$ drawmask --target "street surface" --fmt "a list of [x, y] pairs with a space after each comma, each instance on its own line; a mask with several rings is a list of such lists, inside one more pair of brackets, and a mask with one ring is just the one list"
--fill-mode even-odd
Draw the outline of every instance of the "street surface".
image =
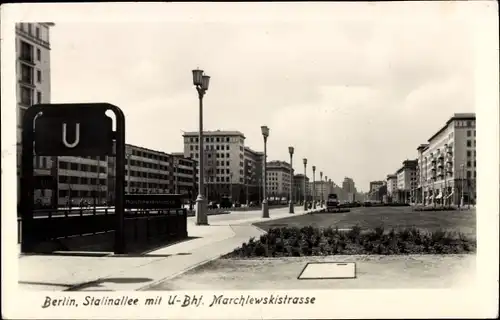
[[[250, 224], [264, 219], [260, 210], [245, 212], [234, 212], [230, 214], [208, 217], [209, 226], [197, 226], [195, 217], [188, 217], [188, 234], [190, 239], [155, 250], [142, 255], [115, 255], [110, 252], [80, 253], [76, 252], [66, 253], [61, 252], [50, 255], [19, 255], [19, 282], [21, 290], [47, 290], [51, 291], [72, 290], [103, 291], [138, 290], [175, 277], [192, 268], [217, 258], [230, 252], [252, 237], [259, 237], [263, 232]], [[278, 219], [289, 216], [288, 208], [270, 209], [270, 217], [264, 220]], [[296, 215], [304, 214], [303, 209], [295, 207]]]

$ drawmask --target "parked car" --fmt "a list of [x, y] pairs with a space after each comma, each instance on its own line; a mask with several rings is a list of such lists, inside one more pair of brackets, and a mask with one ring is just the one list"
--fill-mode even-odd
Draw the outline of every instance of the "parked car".
[[235, 208], [237, 208], [241, 207], [241, 203], [238, 201], [236, 201], [234, 205]]
[[257, 202], [258, 201], [252, 201], [249, 203], [249, 207], [258, 207], [259, 206]]
[[326, 206], [326, 210], [327, 212], [331, 212], [339, 209], [340, 202], [339, 202], [337, 194], [333, 193], [327, 196]]
[[216, 209], [218, 208], [218, 204], [214, 201], [210, 201], [208, 205], [208, 209]]
[[227, 209], [234, 207], [232, 201], [230, 197], [222, 197], [221, 201], [220, 202], [220, 208]]

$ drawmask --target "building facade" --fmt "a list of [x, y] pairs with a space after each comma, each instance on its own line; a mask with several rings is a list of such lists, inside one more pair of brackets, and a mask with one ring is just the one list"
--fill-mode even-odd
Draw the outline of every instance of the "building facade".
[[346, 200], [350, 202], [354, 202], [356, 199], [357, 191], [353, 179], [349, 177], [345, 177], [342, 183], [342, 188], [345, 194], [347, 199]]
[[446, 122], [444, 126], [429, 139], [427, 144], [420, 145], [417, 149], [418, 153], [418, 171], [417, 202], [429, 205], [442, 204], [442, 205], [475, 203], [476, 195], [476, 120], [475, 113], [456, 113]]
[[191, 200], [195, 200], [197, 196], [198, 185], [198, 181], [196, 171], [197, 164], [195, 160], [189, 158], [185, 158], [183, 152], [178, 153], [172, 153], [173, 165], [174, 193], [178, 194], [182, 194]]
[[58, 200], [57, 202], [59, 206], [77, 206], [84, 201], [91, 205], [95, 205], [99, 206], [108, 203], [108, 174], [109, 170], [107, 157], [59, 157], [58, 162]]
[[248, 147], [244, 147], [244, 162], [245, 184], [245, 202], [255, 201], [256, 202], [262, 202], [262, 186], [263, 176], [262, 178], [263, 170], [262, 172], [263, 164], [263, 152], [255, 151]]
[[387, 177], [386, 182], [387, 180], [387, 192], [388, 200], [389, 202], [396, 201], [397, 201], [397, 189], [398, 191], [397, 175], [393, 174], [388, 174]]
[[370, 200], [375, 201], [380, 201], [384, 200], [380, 197], [378, 190], [387, 182], [383, 181], [371, 181], [369, 184], [369, 188]]
[[289, 163], [282, 161], [272, 161], [267, 163], [266, 167], [267, 169], [267, 190], [269, 198], [273, 200], [283, 200], [284, 198], [288, 199], [289, 198], [291, 178], [292, 169]]
[[415, 199], [417, 184], [417, 178], [416, 180], [418, 160], [405, 160], [402, 167], [396, 172], [397, 182], [397, 194], [395, 198], [397, 202], [404, 203], [414, 203]]
[[[218, 130], [204, 132], [204, 169], [205, 195], [210, 202], [212, 200], [219, 201], [222, 196], [230, 196], [233, 200], [237, 200], [241, 202], [245, 202], [245, 174], [244, 169], [245, 151], [244, 146], [245, 136], [240, 131], [224, 131]], [[198, 132], [186, 132], [183, 134], [184, 142], [184, 157], [193, 159], [197, 162], [200, 161], [200, 156], [198, 142]]]
[[295, 174], [294, 177], [293, 181], [294, 189], [294, 198], [295, 202], [303, 202], [304, 200], [304, 186], [305, 188], [305, 193], [308, 200], [311, 200], [311, 185], [308, 177], [303, 174]]
[[[18, 181], [17, 194], [19, 199], [20, 193], [21, 159], [22, 125], [22, 120], [27, 109], [34, 104], [45, 103], [51, 103], [50, 47], [50, 28], [55, 25], [52, 23], [15, 23], [16, 80], [17, 142], [17, 171]], [[34, 157], [34, 176], [51, 176], [54, 181], [57, 181], [57, 157]], [[34, 192], [35, 200], [43, 202], [46, 205], [52, 205], [56, 203], [57, 199], [57, 191], [52, 189], [41, 189]]]

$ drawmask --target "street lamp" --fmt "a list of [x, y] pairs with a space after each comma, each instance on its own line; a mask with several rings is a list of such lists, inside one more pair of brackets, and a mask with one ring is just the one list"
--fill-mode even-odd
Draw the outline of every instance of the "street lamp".
[[313, 176], [313, 182], [312, 195], [313, 205], [313, 209], [316, 209], [316, 193], [315, 176], [316, 166], [312, 166]]
[[234, 172], [230, 171], [230, 187], [231, 201], [234, 202], [233, 191], [233, 173]]
[[192, 71], [193, 79], [193, 83], [195, 86], [198, 93], [199, 103], [199, 147], [199, 172], [198, 191], [198, 195], [196, 201], [196, 225], [208, 225], [207, 213], [206, 211], [205, 200], [203, 195], [204, 185], [204, 155], [203, 132], [203, 98], [207, 90], [208, 90], [210, 77], [204, 74], [203, 70], [196, 69]]
[[464, 165], [463, 163], [461, 166], [461, 194], [460, 207], [461, 209], [464, 205], [464, 182], [465, 178]]
[[130, 183], [131, 183], [130, 179], [131, 173], [131, 166], [130, 161], [131, 153], [129, 150], [127, 153], [126, 151], [127, 167], [127, 187], [128, 193], [131, 193], [131, 188]]
[[294, 213], [293, 191], [293, 181], [294, 177], [293, 170], [293, 160], [294, 148], [293, 146], [289, 146], [288, 151], [289, 149], [290, 159], [290, 182], [289, 209], [289, 213]]
[[263, 183], [262, 181], [263, 188], [263, 192], [262, 213], [262, 217], [265, 218], [269, 218], [269, 211], [267, 197], [267, 139], [269, 135], [269, 128], [266, 126], [261, 126], [261, 130], [263, 137], [264, 141], [264, 145], [263, 174]]
[[328, 182], [328, 178], [325, 174], [326, 191], [327, 191], [326, 193], [328, 198], [328, 196], [329, 192], [330, 194]]
[[321, 198], [320, 196], [321, 203], [321, 207], [323, 207], [324, 196], [323, 179], [323, 173], [324, 172], [320, 171], [320, 175], [321, 187]]
[[303, 159], [304, 169], [304, 211], [307, 211], [307, 187], [306, 174], [307, 162], [307, 158], [305, 158]]

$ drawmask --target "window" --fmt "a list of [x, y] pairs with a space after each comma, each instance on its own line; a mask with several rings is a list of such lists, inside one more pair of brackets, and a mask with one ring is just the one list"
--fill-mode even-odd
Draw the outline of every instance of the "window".
[[33, 31], [32, 29], [32, 25], [31, 23], [27, 23], [28, 30], [28, 34], [31, 35], [32, 35]]
[[37, 82], [40, 83], [41, 83], [42, 79], [42, 75], [41, 70], [37, 70]]
[[472, 145], [471, 140], [467, 140], [467, 147], [471, 147]]
[[37, 60], [40, 61], [41, 61], [41, 51], [38, 47], [36, 50], [37, 56]]
[[37, 103], [42, 103], [42, 93], [39, 91], [37, 91]]
[[193, 151], [194, 147], [193, 145], [190, 145], [190, 151]]
[[35, 34], [36, 38], [40, 39], [40, 28], [38, 27], [36, 27], [36, 36]]
[[467, 130], [467, 137], [471, 137], [471, 130]]
[[467, 157], [471, 157], [472, 152], [469, 150], [467, 152]]
[[467, 167], [471, 167], [471, 161], [467, 161]]

